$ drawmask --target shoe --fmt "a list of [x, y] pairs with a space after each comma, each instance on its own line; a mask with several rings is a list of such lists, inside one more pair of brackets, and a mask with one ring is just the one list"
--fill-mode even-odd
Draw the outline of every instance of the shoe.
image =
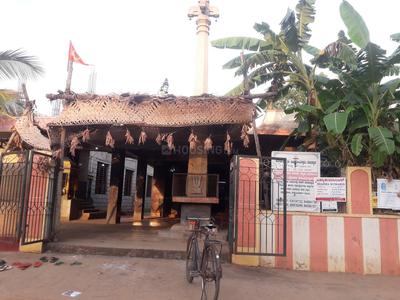
[[49, 261], [51, 263], [57, 263], [55, 262], [59, 261], [59, 258], [55, 257], [51, 257]]

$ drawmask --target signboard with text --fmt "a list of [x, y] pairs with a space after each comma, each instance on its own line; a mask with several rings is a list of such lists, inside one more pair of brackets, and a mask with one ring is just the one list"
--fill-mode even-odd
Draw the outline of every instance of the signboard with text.
[[378, 208], [397, 210], [400, 210], [400, 180], [393, 180], [389, 181], [386, 179], [377, 179], [377, 190], [378, 204]]
[[346, 177], [319, 177], [314, 179], [315, 191], [315, 201], [327, 201], [346, 202]]
[[[287, 162], [287, 211], [320, 212], [320, 202], [315, 201], [314, 182], [314, 178], [319, 177], [320, 175], [320, 153], [316, 152], [299, 152], [277, 151], [273, 151], [271, 156], [274, 157], [286, 158]], [[272, 189], [272, 201], [274, 210], [281, 205], [280, 200], [278, 195], [282, 193], [282, 191], [277, 192], [276, 189]], [[278, 175], [274, 173], [274, 165], [272, 163], [271, 184], [274, 184]]]

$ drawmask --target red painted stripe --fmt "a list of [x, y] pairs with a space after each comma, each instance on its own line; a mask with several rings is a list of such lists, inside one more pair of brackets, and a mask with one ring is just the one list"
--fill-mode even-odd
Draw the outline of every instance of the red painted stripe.
[[368, 188], [367, 188], [370, 184], [368, 174], [365, 170], [359, 169], [352, 172], [350, 176], [351, 190], [351, 210], [352, 214], [371, 214], [371, 196]]
[[398, 234], [398, 230], [397, 219], [380, 219], [380, 234], [381, 256], [381, 269], [382, 274], [391, 275], [400, 275], [399, 247]]
[[[293, 260], [292, 237], [292, 216], [287, 214], [287, 223], [286, 256], [284, 257], [277, 256], [276, 259], [276, 265], [275, 263], [276, 268], [293, 269]], [[283, 215], [279, 216], [276, 216], [275, 224], [278, 224], [282, 226], [276, 226], [275, 229], [276, 238], [275, 239], [275, 247], [276, 253], [281, 253], [283, 249], [284, 232], [283, 230]], [[282, 218], [280, 221], [279, 218]]]
[[310, 270], [317, 272], [328, 272], [328, 262], [327, 229], [327, 217], [323, 216], [310, 216]]
[[355, 218], [348, 217], [344, 218], [345, 250], [345, 271], [352, 273], [363, 273], [363, 260], [362, 231], [362, 227], [361, 218]]

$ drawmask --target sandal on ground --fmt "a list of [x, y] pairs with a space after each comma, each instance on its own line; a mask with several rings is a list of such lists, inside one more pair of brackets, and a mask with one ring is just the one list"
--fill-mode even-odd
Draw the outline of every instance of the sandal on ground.
[[41, 267], [43, 263], [39, 261], [37, 261], [33, 263], [33, 267], [36, 268], [40, 267], [40, 265]]
[[59, 258], [55, 257], [51, 257], [49, 261], [51, 263], [57, 263], [55, 262], [59, 261]]
[[1, 265], [0, 268], [0, 272], [9, 270], [13, 268], [14, 267], [5, 264], [3, 265]]

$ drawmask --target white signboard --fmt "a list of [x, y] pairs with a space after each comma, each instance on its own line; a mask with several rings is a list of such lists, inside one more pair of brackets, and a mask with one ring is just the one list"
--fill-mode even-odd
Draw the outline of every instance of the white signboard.
[[[315, 201], [314, 182], [314, 178], [320, 177], [320, 153], [314, 152], [297, 152], [277, 151], [273, 151], [271, 157], [286, 158], [287, 160], [287, 211], [294, 211], [320, 212], [320, 202]], [[276, 184], [274, 183], [279, 175], [274, 174], [274, 161], [273, 159], [271, 176], [272, 184], [272, 190], [273, 208], [276, 210], [278, 206], [282, 207], [281, 198], [283, 187], [276, 188]]]
[[346, 202], [346, 177], [319, 177], [314, 179], [315, 191], [315, 201], [329, 201]]
[[389, 181], [386, 179], [377, 179], [377, 190], [378, 204], [378, 208], [383, 208], [387, 209], [400, 210], [400, 199], [399, 195], [400, 191], [400, 180], [393, 180]]

